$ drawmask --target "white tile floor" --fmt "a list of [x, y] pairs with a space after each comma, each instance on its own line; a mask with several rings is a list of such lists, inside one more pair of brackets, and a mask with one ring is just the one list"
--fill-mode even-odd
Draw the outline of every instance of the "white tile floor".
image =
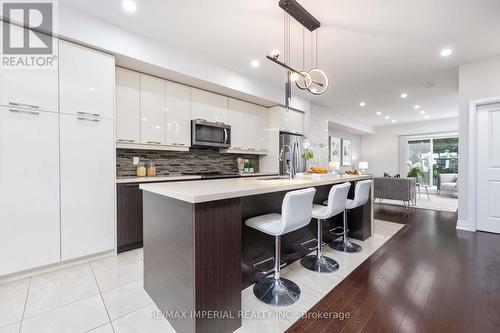
[[[143, 257], [142, 248], [122, 254], [116, 257], [108, 257], [7, 283], [0, 284], [0, 333], [21, 332], [48, 332], [52, 333], [89, 332], [97, 333], [118, 332], [175, 332], [166, 319], [151, 319], [152, 313], [159, 310], [143, 288]], [[374, 236], [363, 242], [355, 241], [363, 246], [363, 252], [356, 254], [343, 254], [325, 247], [325, 254], [339, 262], [340, 270], [331, 274], [319, 274], [306, 270], [297, 262], [283, 269], [283, 275], [297, 283], [302, 291], [299, 301], [292, 306], [281, 308], [270, 307], [255, 299], [251, 287], [242, 291], [242, 309], [249, 317], [242, 320], [242, 327], [236, 332], [283, 332], [300, 317], [303, 312], [308, 310], [403, 226], [381, 221], [375, 221]]]

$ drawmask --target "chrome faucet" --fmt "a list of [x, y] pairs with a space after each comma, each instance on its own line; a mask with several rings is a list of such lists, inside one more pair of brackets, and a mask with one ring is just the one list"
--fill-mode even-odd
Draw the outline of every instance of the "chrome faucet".
[[289, 160], [287, 161], [285, 155], [285, 163], [286, 171], [289, 175], [289, 180], [294, 179], [295, 175], [295, 170], [294, 159], [292, 155], [292, 150], [290, 146], [288, 145], [284, 145], [279, 154], [279, 161], [283, 161], [283, 155], [285, 151], [285, 148], [287, 148], [289, 152]]

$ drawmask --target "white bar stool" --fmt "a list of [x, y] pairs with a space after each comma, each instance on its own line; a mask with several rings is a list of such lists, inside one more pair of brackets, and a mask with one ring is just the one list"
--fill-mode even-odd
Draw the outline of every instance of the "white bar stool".
[[286, 306], [294, 303], [299, 299], [301, 291], [297, 284], [287, 279], [280, 277], [281, 241], [281, 235], [294, 231], [308, 225], [311, 220], [313, 200], [316, 190], [313, 188], [309, 188], [286, 193], [282, 203], [281, 215], [275, 213], [263, 215], [251, 218], [245, 221], [246, 225], [267, 234], [271, 235], [275, 237], [274, 275], [263, 279], [257, 282], [254, 286], [253, 291], [255, 296], [264, 303], [275, 306]]
[[317, 219], [317, 241], [316, 254], [306, 256], [301, 259], [301, 265], [309, 270], [322, 273], [329, 273], [337, 271], [339, 268], [338, 262], [328, 257], [322, 255], [322, 248], [323, 244], [322, 237], [322, 222], [327, 219], [345, 211], [348, 193], [351, 184], [347, 182], [342, 184], [334, 186], [330, 189], [327, 204], [327, 206], [319, 205], [313, 205], [312, 214], [313, 218]]
[[330, 247], [334, 249], [339, 251], [351, 253], [359, 252], [363, 249], [359, 244], [351, 243], [348, 239], [348, 227], [347, 214], [349, 210], [359, 207], [365, 204], [369, 199], [372, 180], [365, 180], [356, 182], [355, 191], [355, 195], [353, 200], [347, 198], [346, 206], [346, 210], [344, 211], [343, 234], [342, 240], [337, 240], [331, 243], [330, 242]]

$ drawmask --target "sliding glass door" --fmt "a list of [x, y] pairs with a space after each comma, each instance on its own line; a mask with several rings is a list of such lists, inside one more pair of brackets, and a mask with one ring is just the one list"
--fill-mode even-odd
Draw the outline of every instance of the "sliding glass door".
[[438, 175], [444, 173], [458, 173], [458, 136], [445, 137], [439, 136], [437, 137], [433, 137], [413, 138], [408, 140], [408, 158], [414, 166], [420, 167], [424, 174], [424, 177], [419, 181], [423, 185], [436, 186]]
[[431, 172], [432, 161], [431, 158], [432, 157], [431, 150], [432, 152], [431, 143], [431, 139], [420, 139], [416, 140], [408, 140], [408, 147], [409, 161], [411, 161], [414, 166], [419, 166], [424, 173], [425, 176], [421, 179], [419, 179], [420, 183], [423, 184], [430, 185], [432, 177]]

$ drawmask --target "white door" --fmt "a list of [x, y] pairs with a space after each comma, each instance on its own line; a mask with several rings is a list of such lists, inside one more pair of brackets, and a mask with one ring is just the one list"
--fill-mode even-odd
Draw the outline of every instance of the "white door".
[[140, 143], [140, 74], [132, 71], [120, 68], [116, 68], [116, 132], [117, 142], [122, 143]]
[[58, 114], [55, 113], [0, 107], [0, 264], [0, 275], [11, 273], [57, 262], [60, 260], [60, 248], [59, 185], [59, 135]]
[[61, 115], [60, 123], [61, 139], [60, 147], [61, 197], [61, 251], [63, 260], [89, 255], [114, 248], [114, 181], [115, 175], [114, 170], [113, 120], [81, 118], [71, 115]]
[[60, 94], [60, 112], [68, 114], [98, 114], [101, 118], [114, 119], [114, 90], [115, 74], [114, 57], [95, 50], [71, 43], [63, 41], [59, 41], [59, 72]]
[[166, 86], [166, 144], [169, 145], [189, 147], [191, 142], [191, 123], [190, 100], [190, 87], [167, 81]]
[[[0, 66], [0, 105], [57, 112], [58, 112], [58, 65], [56, 60], [51, 68], [8, 68], [4, 66]], [[22, 35], [25, 30], [17, 26], [11, 25], [11, 36], [22, 38]], [[57, 55], [57, 42], [53, 44], [55, 54]], [[4, 34], [0, 34], [0, 45], [4, 45], [2, 39]]]
[[[500, 233], [500, 206], [499, 202], [500, 194], [500, 104], [483, 106], [478, 107], [477, 120], [477, 131], [478, 135], [477, 150], [478, 157], [477, 158], [477, 229], [489, 232]], [[458, 185], [460, 188], [460, 179]]]
[[141, 128], [141, 143], [155, 145], [165, 145], [165, 81], [148, 75], [140, 74], [140, 83], [141, 87], [140, 92]]

